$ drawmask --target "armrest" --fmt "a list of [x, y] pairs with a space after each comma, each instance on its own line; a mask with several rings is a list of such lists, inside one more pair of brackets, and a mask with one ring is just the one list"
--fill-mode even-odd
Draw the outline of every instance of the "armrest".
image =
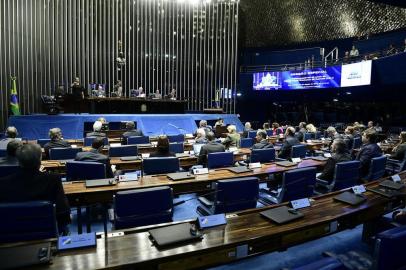
[[317, 178], [316, 179], [316, 183], [318, 184], [325, 185], [325, 186], [329, 185], [329, 182], [328, 181]]
[[115, 209], [111, 208], [107, 210], [108, 218], [110, 222], [113, 222], [115, 219], [115, 215], [114, 210]]
[[200, 202], [205, 206], [209, 208], [213, 206], [213, 202], [204, 197], [198, 197], [198, 201]]
[[275, 160], [276, 161], [287, 161], [287, 159], [280, 158], [276, 157]]

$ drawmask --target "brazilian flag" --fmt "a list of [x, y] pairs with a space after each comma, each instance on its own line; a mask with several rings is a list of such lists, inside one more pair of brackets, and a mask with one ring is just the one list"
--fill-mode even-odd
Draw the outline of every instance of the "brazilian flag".
[[11, 82], [12, 86], [10, 90], [10, 110], [12, 114], [13, 115], [21, 115], [20, 109], [19, 106], [17, 91], [16, 82], [16, 77], [11, 77]]

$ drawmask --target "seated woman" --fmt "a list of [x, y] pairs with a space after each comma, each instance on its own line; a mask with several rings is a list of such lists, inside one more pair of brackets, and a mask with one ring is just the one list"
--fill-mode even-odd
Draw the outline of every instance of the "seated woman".
[[391, 159], [402, 161], [405, 159], [406, 155], [406, 131], [402, 131], [399, 136], [400, 142], [394, 147], [390, 156]]
[[308, 124], [306, 127], [306, 129], [308, 133], [313, 133], [314, 135], [317, 131], [316, 127], [312, 124]]
[[283, 130], [277, 122], [276, 122], [272, 123], [273, 136], [274, 135], [278, 135], [283, 134]]
[[222, 142], [224, 146], [228, 149], [231, 147], [239, 147], [240, 141], [240, 134], [237, 133], [235, 125], [229, 125], [227, 128], [228, 132], [227, 136], [223, 142]]
[[167, 136], [162, 135], [158, 137], [157, 145], [156, 149], [157, 149], [156, 151], [150, 154], [150, 157], [175, 157], [175, 154], [169, 151], [169, 141], [167, 137]]
[[206, 134], [205, 129], [203, 128], [198, 128], [196, 132], [195, 143], [199, 144], [203, 144], [207, 143]]

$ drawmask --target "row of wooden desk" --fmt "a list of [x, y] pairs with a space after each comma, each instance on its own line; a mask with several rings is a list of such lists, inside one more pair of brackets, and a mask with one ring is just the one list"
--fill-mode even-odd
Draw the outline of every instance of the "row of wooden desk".
[[[99, 238], [97, 242], [97, 248], [70, 251], [57, 254], [51, 265], [39, 266], [33, 269], [186, 269], [203, 268], [232, 262], [241, 259], [265, 253], [283, 250], [294, 245], [352, 228], [363, 223], [372, 222], [400, 205], [402, 197], [389, 199], [368, 191], [364, 194], [368, 200], [359, 206], [351, 206], [338, 202], [333, 199], [339, 192], [332, 193], [313, 198], [312, 206], [299, 210], [304, 214], [304, 218], [282, 225], [278, 225], [260, 216], [260, 212], [280, 205], [271, 206], [259, 209], [253, 209], [228, 215], [226, 225], [204, 230], [204, 235], [202, 241], [165, 248], [158, 248], [150, 241], [148, 229], [165, 226], [170, 224], [162, 224], [148, 227], [131, 229], [123, 231], [124, 235]], [[378, 186], [378, 181], [367, 184], [368, 187]], [[401, 173], [402, 182], [406, 181], [406, 173]]]

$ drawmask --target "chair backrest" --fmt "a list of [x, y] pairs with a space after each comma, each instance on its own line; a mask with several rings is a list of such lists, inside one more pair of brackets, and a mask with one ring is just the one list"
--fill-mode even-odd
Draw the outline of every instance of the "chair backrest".
[[111, 147], [110, 145], [109, 149], [109, 153], [108, 151], [110, 157], [120, 157], [133, 156], [137, 156], [138, 154], [138, 149], [136, 145], [125, 145], [123, 146]]
[[404, 256], [404, 244], [406, 241], [406, 225], [401, 227], [397, 227], [383, 232], [377, 235], [375, 250], [375, 258], [377, 258], [377, 270], [396, 269], [405, 269], [403, 268], [406, 264], [406, 256]]
[[208, 156], [207, 161], [208, 159], [207, 165], [208, 163], [208, 168], [210, 169], [214, 168], [227, 167], [233, 166], [234, 162], [234, 157], [232, 152], [218, 152], [216, 153], [209, 153]]
[[322, 132], [320, 131], [316, 131], [315, 135], [315, 139], [318, 139], [316, 140], [321, 139], [322, 135]]
[[293, 270], [312, 270], [316, 269], [325, 270], [346, 270], [347, 268], [336, 258], [331, 257], [327, 257], [321, 259], [317, 261], [315, 261], [309, 264], [294, 268], [290, 269]]
[[0, 168], [0, 178], [3, 177], [7, 176], [11, 174], [17, 173], [20, 169], [19, 165], [1, 165]]
[[349, 161], [337, 163], [335, 167], [335, 171], [333, 181], [333, 186], [334, 184], [333, 190], [339, 190], [351, 187], [357, 184], [359, 180], [360, 175], [359, 177], [360, 162], [356, 160], [353, 161]]
[[362, 143], [362, 138], [360, 137], [354, 137], [353, 142], [352, 149], [357, 149], [361, 147]]
[[304, 138], [304, 142], [305, 141], [312, 139], [313, 134], [311, 133], [304, 133], [303, 140]]
[[275, 149], [271, 148], [266, 148], [268, 149], [253, 149], [251, 153], [250, 160], [251, 163], [260, 162], [260, 163], [264, 163], [268, 162], [275, 161]]
[[316, 179], [316, 168], [312, 167], [308, 167], [310, 168], [305, 168], [292, 170], [288, 171], [283, 174], [282, 186], [282, 190], [277, 201], [284, 202], [303, 198], [312, 197]]
[[9, 203], [0, 203], [0, 215], [2, 218], [2, 222], [0, 222], [0, 243], [9, 242], [14, 242], [36, 240], [54, 238], [58, 237], [58, 232], [54, 205], [46, 201], [27, 201], [29, 202]]
[[179, 159], [175, 157], [158, 157], [154, 158], [147, 158], [143, 160], [143, 173], [146, 175], [160, 174], [171, 173], [179, 171], [180, 163], [179, 164]]
[[371, 159], [371, 161], [369, 171], [367, 176], [365, 180], [372, 181], [376, 180], [384, 176], [386, 169], [386, 165], [387, 157], [383, 155], [382, 156], [374, 158]]
[[0, 158], [8, 156], [7, 155], [7, 150], [5, 149], [0, 149]]
[[255, 130], [251, 130], [253, 131], [249, 131], [248, 134], [248, 138], [250, 138], [254, 139], [256, 137], [257, 131]]
[[252, 147], [254, 143], [254, 139], [250, 138], [242, 138], [240, 141], [240, 147], [243, 148], [250, 148]]
[[221, 213], [226, 213], [238, 211], [257, 207], [256, 206], [259, 193], [259, 183], [258, 178], [254, 177], [246, 177], [244, 178], [239, 178], [231, 180], [221, 180], [216, 182], [215, 185], [216, 192], [213, 208], [214, 206], [213, 212], [214, 214]]
[[[273, 136], [274, 134], [272, 129], [270, 129], [266, 130], [267, 137], [268, 136]], [[274, 135], [279, 135], [277, 134], [276, 134]]]
[[141, 144], [149, 144], [150, 142], [150, 140], [148, 136], [129, 136], [131, 137], [127, 137], [127, 143], [128, 145]]
[[175, 153], [184, 153], [184, 143], [182, 142], [178, 142], [180, 143], [170, 143], [169, 146], [169, 151]]
[[85, 180], [98, 179], [102, 179], [106, 178], [106, 165], [101, 163], [95, 162], [73, 161], [68, 161], [66, 164], [66, 176], [68, 181], [75, 180]]
[[43, 148], [45, 144], [51, 141], [51, 139], [38, 139], [37, 141], [37, 145], [38, 144]]
[[52, 160], [60, 160], [75, 159], [77, 153], [82, 152], [82, 148], [52, 148], [50, 149], [49, 150], [49, 158]]
[[[97, 138], [95, 137], [85, 137], [84, 140], [84, 146], [92, 146], [93, 140]], [[109, 144], [108, 139], [106, 136], [104, 139], [103, 137], [104, 141], [104, 145], [108, 145]]]
[[291, 157], [292, 158], [305, 158], [306, 156], [306, 152], [307, 150], [306, 145], [300, 144], [301, 145], [296, 145], [292, 146]]
[[167, 137], [170, 143], [177, 142], [181, 142], [183, 143], [185, 139], [185, 136], [183, 134], [180, 134], [176, 135], [167, 135]]
[[173, 211], [173, 193], [171, 188], [166, 186], [161, 187], [150, 188], [117, 192], [114, 198], [115, 229], [118, 229], [156, 224], [172, 221]]

